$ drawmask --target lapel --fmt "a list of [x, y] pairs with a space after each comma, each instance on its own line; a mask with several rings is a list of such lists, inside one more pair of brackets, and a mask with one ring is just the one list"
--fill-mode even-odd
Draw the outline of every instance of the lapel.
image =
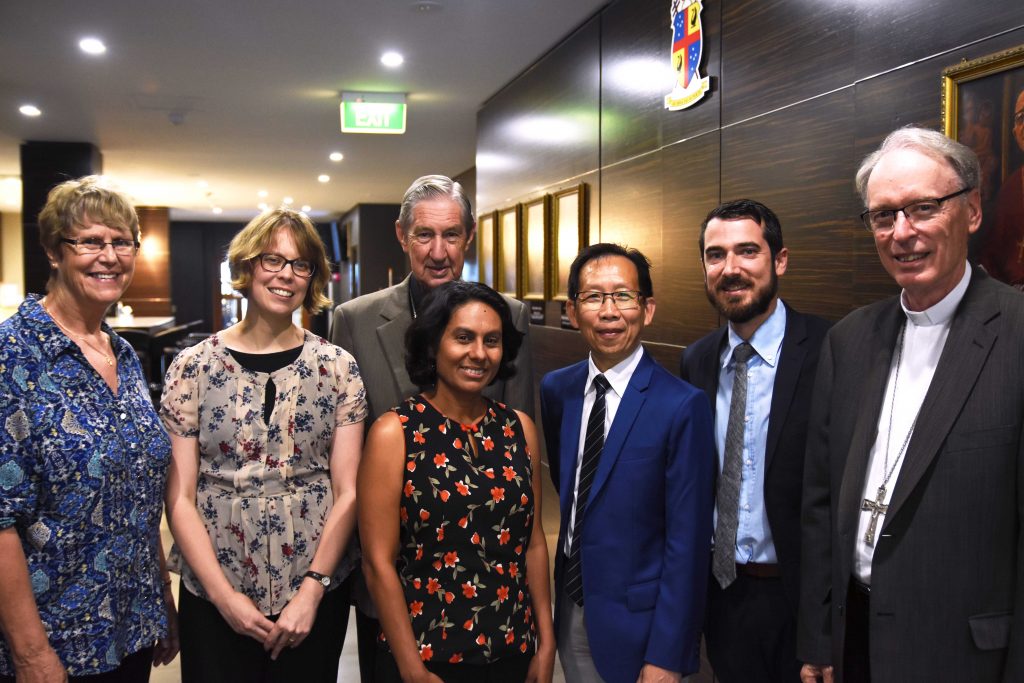
[[[847, 401], [842, 401], [856, 417], [844, 463], [838, 505], [837, 528], [841, 536], [845, 531], [851, 539], [856, 533], [857, 524], [871, 448], [876, 437], [878, 421], [884, 397], [894, 348], [900, 327], [906, 321], [897, 296], [879, 310], [868, 338], [862, 342], [869, 346], [865, 358], [866, 367], [857, 369], [866, 373], [862, 391]], [[841, 414], [831, 417], [837, 421], [846, 419]], [[853, 545], [846, 549], [852, 552]]]
[[564, 387], [562, 388], [564, 400], [560, 430], [560, 444], [559, 465], [560, 471], [559, 494], [562, 521], [567, 521], [574, 498], [574, 489], [577, 461], [579, 454], [579, 442], [583, 408], [585, 383], [588, 373], [588, 361], [584, 361], [569, 369]]
[[593, 483], [587, 501], [594, 501], [607, 481], [612, 470], [623, 449], [632, 427], [646, 400], [646, 394], [655, 365], [645, 348], [641, 359], [631, 377], [624, 395], [620, 402], [613, 421], [606, 437]]
[[893, 492], [882, 528], [883, 531], [904, 504], [938, 453], [957, 417], [968, 399], [989, 355], [998, 334], [997, 322], [1000, 312], [997, 300], [988, 289], [987, 277], [975, 268], [969, 287], [954, 316], [949, 333], [932, 381], [927, 392]]
[[804, 343], [807, 337], [805, 318], [787, 304], [787, 322], [774, 382], [769, 415], [769, 421], [765, 457], [765, 472], [770, 469], [774, 454], [793, 399], [807, 349]]
[[[408, 300], [410, 275], [395, 287], [380, 308], [380, 321], [375, 331], [400, 394], [410, 393], [403, 378], [407, 376], [405, 366], [405, 331], [411, 323]], [[415, 393], [414, 387], [411, 393]]]

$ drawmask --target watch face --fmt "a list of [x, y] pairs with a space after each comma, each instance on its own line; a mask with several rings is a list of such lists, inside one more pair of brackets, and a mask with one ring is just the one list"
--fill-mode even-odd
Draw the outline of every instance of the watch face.
[[330, 586], [331, 581], [330, 577], [326, 576], [323, 576], [320, 580], [320, 582], [325, 588]]

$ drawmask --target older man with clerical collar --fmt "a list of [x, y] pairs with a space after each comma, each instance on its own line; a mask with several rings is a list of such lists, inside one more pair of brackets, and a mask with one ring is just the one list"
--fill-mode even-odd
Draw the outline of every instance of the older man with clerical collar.
[[685, 348], [680, 376], [707, 393], [714, 413], [718, 471], [713, 560], [704, 631], [707, 653], [717, 679], [725, 683], [795, 683], [800, 677], [795, 642], [799, 587], [800, 504], [807, 422], [819, 350], [830, 323], [820, 318], [801, 313], [778, 298], [778, 282], [787, 270], [789, 252], [783, 242], [782, 227], [776, 214], [761, 202], [743, 199], [727, 202], [711, 210], [701, 226], [699, 241], [708, 299], [729, 323]]
[[805, 473], [798, 656], [803, 660], [802, 680], [890, 683], [913, 681], [970, 681], [974, 683], [1024, 681], [1024, 353], [1024, 296], [967, 263], [968, 237], [980, 226], [979, 161], [972, 150], [930, 129], [906, 128], [893, 132], [860, 166], [856, 184], [866, 207], [861, 219], [872, 235], [883, 267], [902, 289], [901, 295], [854, 311], [829, 331], [822, 349], [809, 428]]
[[[459, 183], [440, 175], [426, 175], [415, 180], [405, 193], [395, 227], [395, 237], [409, 258], [410, 274], [401, 283], [380, 291], [362, 295], [335, 308], [330, 336], [333, 343], [352, 353], [358, 363], [365, 388], [369, 412], [367, 425], [408, 396], [416, 394], [419, 389], [408, 376], [405, 363], [405, 334], [428, 292], [441, 284], [461, 278], [465, 255], [473, 241], [476, 225], [470, 201]], [[508, 380], [497, 380], [484, 391], [484, 395], [532, 415], [534, 411], [528, 308], [521, 302], [507, 297], [516, 327], [524, 336], [516, 362], [517, 374]], [[355, 586], [361, 681], [372, 681], [379, 625], [372, 617], [374, 610], [363, 585]]]

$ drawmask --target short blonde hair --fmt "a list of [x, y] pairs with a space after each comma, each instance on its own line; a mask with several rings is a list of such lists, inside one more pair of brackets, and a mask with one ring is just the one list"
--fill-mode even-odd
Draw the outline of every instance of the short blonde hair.
[[228, 258], [233, 288], [248, 296], [252, 281], [254, 261], [271, 243], [278, 228], [290, 229], [301, 257], [314, 264], [315, 271], [309, 281], [309, 285], [302, 306], [309, 314], [314, 314], [330, 306], [332, 301], [324, 294], [331, 270], [322, 239], [314, 226], [304, 213], [285, 208], [264, 211], [247, 224], [232, 240], [228, 248]]
[[40, 245], [49, 253], [60, 253], [61, 239], [70, 236], [76, 225], [82, 225], [87, 218], [112, 228], [129, 229], [136, 243], [142, 240], [138, 217], [132, 202], [104, 176], [91, 175], [61, 183], [50, 190], [46, 203], [38, 217]]

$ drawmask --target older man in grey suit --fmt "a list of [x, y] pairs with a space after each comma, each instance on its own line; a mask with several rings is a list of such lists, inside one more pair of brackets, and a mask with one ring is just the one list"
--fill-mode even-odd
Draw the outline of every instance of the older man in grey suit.
[[967, 264], [968, 238], [982, 223], [978, 160], [972, 150], [934, 131], [909, 127], [892, 133], [863, 163], [856, 179], [866, 209], [861, 218], [873, 237], [881, 264], [902, 289], [902, 294], [855, 311], [831, 329], [822, 347], [808, 432], [803, 503], [801, 602], [798, 645], [803, 680], [887, 683], [922, 681], [969, 681], [977, 683], [1024, 681], [1024, 358], [1024, 296]]
[[[420, 390], [410, 379], [405, 368], [405, 334], [428, 292], [435, 287], [461, 277], [465, 255], [473, 241], [476, 226], [470, 202], [459, 183], [441, 175], [428, 175], [415, 180], [405, 194], [395, 226], [395, 236], [409, 257], [411, 274], [400, 283], [380, 291], [364, 295], [338, 306], [335, 310], [330, 334], [332, 342], [353, 354], [358, 363], [365, 386], [369, 410], [367, 425], [406, 397]], [[507, 380], [498, 380], [484, 391], [485, 395], [533, 415], [533, 391], [528, 308], [519, 301], [506, 297], [518, 330], [525, 335], [516, 362], [517, 375]], [[373, 680], [374, 641], [377, 635], [376, 622], [361, 613], [357, 616], [361, 677], [363, 681]], [[367, 599], [357, 599], [362, 610], [371, 611]]]

